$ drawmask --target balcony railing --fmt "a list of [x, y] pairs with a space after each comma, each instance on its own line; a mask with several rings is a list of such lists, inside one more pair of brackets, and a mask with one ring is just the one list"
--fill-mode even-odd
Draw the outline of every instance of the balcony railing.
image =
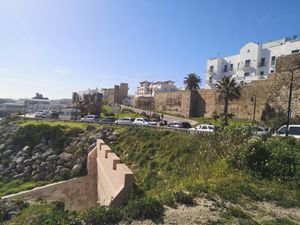
[[265, 67], [266, 66], [265, 62], [260, 62], [258, 66], [259, 67]]

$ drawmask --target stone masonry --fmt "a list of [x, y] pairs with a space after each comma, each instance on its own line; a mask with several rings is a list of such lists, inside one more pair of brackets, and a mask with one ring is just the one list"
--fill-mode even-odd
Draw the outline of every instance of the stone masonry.
[[51, 184], [15, 194], [4, 196], [3, 199], [24, 199], [28, 200], [37, 199], [41, 199], [53, 201], [59, 201], [64, 202], [66, 209], [79, 211], [87, 208], [96, 207], [98, 204], [103, 205], [113, 205], [117, 206], [123, 203], [128, 197], [133, 188], [134, 179], [133, 174], [129, 168], [124, 164], [120, 163], [120, 160], [101, 139], [98, 139], [95, 148], [89, 153], [87, 165], [88, 175], [86, 176], [76, 178]]
[[[229, 112], [234, 114], [235, 118], [248, 119], [252, 119], [254, 104], [251, 100], [252, 96], [256, 95], [256, 120], [260, 120], [263, 113], [267, 106], [276, 111], [286, 112], [287, 108], [289, 88], [291, 73], [291, 69], [300, 65], [300, 53], [286, 56], [277, 57], [276, 68], [276, 74], [270, 74], [266, 80], [258, 80], [246, 85], [243, 85], [241, 89], [241, 99], [229, 103]], [[154, 96], [153, 100], [154, 104], [153, 108], [157, 110], [172, 113], [176, 113], [185, 117], [195, 117], [200, 116], [211, 117], [215, 111], [217, 113], [222, 113], [224, 107], [223, 103], [218, 101], [218, 93], [214, 90], [202, 89], [197, 91], [181, 91], [170, 93], [159, 93]], [[292, 116], [300, 116], [300, 69], [294, 72], [292, 103]], [[148, 98], [135, 101], [137, 102], [136, 106], [142, 108], [143, 105], [147, 110]]]

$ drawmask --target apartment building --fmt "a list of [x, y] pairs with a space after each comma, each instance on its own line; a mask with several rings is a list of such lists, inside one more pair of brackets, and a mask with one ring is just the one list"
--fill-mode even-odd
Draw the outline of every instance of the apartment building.
[[208, 59], [207, 63], [206, 72], [206, 84], [205, 88], [210, 89], [214, 88], [216, 83], [223, 77], [228, 76], [235, 78], [238, 83], [249, 83], [254, 80], [259, 80], [267, 78], [268, 74], [276, 72], [276, 60], [278, 56], [284, 55], [295, 54], [300, 52], [300, 39], [296, 36], [286, 38], [261, 44], [259, 43], [249, 43], [242, 47], [239, 54], [222, 58], [223, 57], [217, 57]]
[[147, 81], [144, 81], [140, 82], [140, 86], [138, 88], [137, 86], [136, 97], [152, 97], [157, 93], [170, 92], [174, 92], [178, 91], [178, 89], [175, 85], [175, 82], [174, 82], [170, 80], [166, 81], [150, 82], [146, 80]]

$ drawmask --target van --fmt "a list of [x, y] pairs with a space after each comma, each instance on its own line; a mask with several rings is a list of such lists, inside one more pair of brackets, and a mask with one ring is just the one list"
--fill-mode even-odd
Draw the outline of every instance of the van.
[[[294, 137], [298, 139], [300, 139], [300, 125], [289, 125], [288, 130], [288, 135]], [[284, 125], [278, 129], [276, 133], [276, 136], [285, 136], [286, 134], [286, 130], [287, 126], [285, 125]]]

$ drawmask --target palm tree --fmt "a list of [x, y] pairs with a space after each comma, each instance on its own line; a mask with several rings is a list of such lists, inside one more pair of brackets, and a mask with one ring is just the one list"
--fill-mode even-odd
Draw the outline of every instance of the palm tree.
[[219, 93], [219, 97], [218, 97], [220, 101], [224, 101], [224, 124], [228, 125], [228, 107], [229, 101], [231, 101], [235, 99], [239, 99], [241, 96], [241, 89], [239, 85], [237, 83], [233, 77], [232, 79], [229, 77], [224, 77], [216, 83], [217, 93]]
[[184, 83], [186, 90], [196, 90], [200, 88], [199, 84], [201, 83], [201, 79], [200, 78], [197, 74], [193, 73], [191, 73], [187, 75], [184, 79]]

